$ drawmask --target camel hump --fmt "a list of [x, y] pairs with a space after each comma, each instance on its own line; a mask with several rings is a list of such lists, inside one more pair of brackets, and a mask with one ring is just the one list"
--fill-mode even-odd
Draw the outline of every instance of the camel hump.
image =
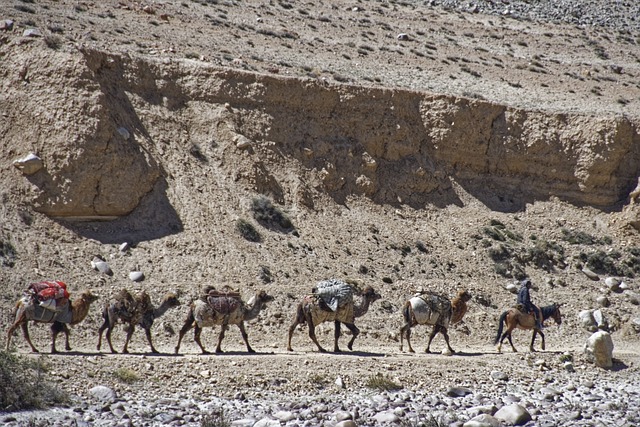
[[319, 282], [312, 290], [312, 293], [323, 301], [330, 310], [335, 312], [340, 307], [353, 303], [353, 297], [355, 290], [352, 285], [336, 279], [330, 279]]
[[211, 307], [214, 310], [219, 313], [224, 315], [229, 314], [237, 310], [241, 307], [242, 303], [241, 299], [239, 297], [222, 295], [212, 295], [210, 294], [207, 298], [207, 302]]

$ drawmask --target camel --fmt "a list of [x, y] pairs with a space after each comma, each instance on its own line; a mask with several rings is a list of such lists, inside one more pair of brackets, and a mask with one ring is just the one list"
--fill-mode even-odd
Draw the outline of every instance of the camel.
[[75, 325], [84, 320], [89, 311], [90, 305], [99, 298], [89, 291], [84, 291], [76, 298], [69, 302], [69, 310], [65, 311], [55, 312], [41, 307], [35, 303], [31, 296], [24, 296], [17, 302], [14, 308], [15, 321], [9, 329], [7, 335], [7, 340], [6, 349], [9, 350], [11, 338], [18, 326], [22, 327], [24, 337], [30, 346], [33, 352], [38, 352], [30, 338], [28, 328], [28, 322], [31, 321], [42, 323], [51, 323], [52, 339], [51, 353], [58, 353], [55, 345], [57, 336], [62, 331], [65, 335], [65, 350], [70, 351], [71, 349], [69, 339], [70, 332], [67, 324]]
[[294, 318], [289, 328], [288, 343], [287, 347], [288, 351], [293, 351], [291, 344], [291, 340], [296, 327], [300, 324], [306, 324], [309, 328], [309, 335], [311, 339], [316, 345], [320, 352], [327, 352], [318, 342], [315, 332], [315, 327], [321, 323], [333, 321], [335, 326], [334, 339], [334, 352], [340, 352], [338, 341], [340, 334], [340, 324], [344, 323], [347, 328], [353, 333], [348, 345], [349, 350], [353, 351], [353, 343], [361, 331], [354, 324], [355, 319], [366, 314], [371, 304], [381, 298], [381, 295], [375, 291], [372, 287], [366, 286], [362, 292], [362, 301], [357, 306], [352, 302], [333, 311], [328, 308], [323, 306], [322, 300], [313, 295], [305, 296], [302, 301], [298, 304]]
[[134, 297], [128, 290], [122, 289], [110, 302], [105, 305], [102, 314], [104, 321], [99, 330], [99, 338], [96, 350], [100, 350], [102, 341], [102, 335], [105, 329], [107, 330], [106, 338], [112, 353], [117, 353], [112, 344], [111, 337], [112, 330], [119, 321], [125, 324], [125, 329], [127, 333], [122, 353], [128, 353], [128, 345], [135, 329], [136, 324], [144, 329], [152, 353], [158, 353], [152, 342], [151, 332], [151, 328], [155, 320], [165, 314], [167, 310], [179, 306], [180, 302], [175, 292], [170, 292], [165, 295], [157, 308], [152, 305], [149, 295], [144, 290]]
[[246, 303], [241, 300], [238, 293], [225, 291], [218, 293], [212, 289], [206, 289], [206, 295], [196, 300], [191, 304], [183, 326], [180, 331], [178, 342], [175, 348], [175, 354], [178, 354], [183, 337], [190, 329], [195, 327], [194, 340], [199, 346], [203, 354], [209, 354], [201, 342], [200, 337], [203, 327], [222, 326], [215, 352], [222, 353], [221, 344], [230, 324], [238, 325], [249, 354], [255, 352], [248, 342], [248, 336], [243, 322], [255, 319], [268, 302], [273, 301], [274, 297], [262, 290], [258, 292]]
[[433, 329], [429, 337], [428, 344], [425, 352], [430, 354], [430, 344], [437, 333], [441, 332], [445, 339], [448, 350], [452, 353], [456, 352], [451, 348], [447, 331], [450, 323], [456, 323], [461, 321], [468, 309], [466, 303], [471, 299], [471, 295], [465, 290], [460, 290], [452, 302], [446, 297], [436, 294], [428, 293], [413, 297], [404, 304], [403, 313], [405, 323], [400, 330], [400, 350], [403, 351], [403, 339], [405, 334], [410, 353], [415, 353], [410, 342], [411, 327], [418, 325], [433, 325]]

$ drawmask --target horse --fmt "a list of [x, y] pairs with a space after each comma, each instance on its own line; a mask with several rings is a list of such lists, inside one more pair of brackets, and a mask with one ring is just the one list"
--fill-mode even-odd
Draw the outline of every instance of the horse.
[[[530, 314], [522, 312], [516, 308], [512, 308], [500, 314], [499, 325], [494, 344], [498, 344], [498, 352], [500, 353], [504, 339], [508, 338], [510, 344], [514, 352], [518, 352], [513, 344], [511, 334], [514, 329], [518, 328], [526, 330], [533, 329], [533, 333], [530, 348], [530, 352], [535, 352], [534, 345], [536, 334], [540, 334], [542, 341], [541, 349], [545, 351], [545, 337], [543, 332], [536, 327], [536, 321], [534, 316]], [[559, 326], [562, 320], [559, 304], [554, 303], [540, 308], [543, 321], [552, 317]], [[507, 329], [503, 334], [503, 324], [507, 324]]]

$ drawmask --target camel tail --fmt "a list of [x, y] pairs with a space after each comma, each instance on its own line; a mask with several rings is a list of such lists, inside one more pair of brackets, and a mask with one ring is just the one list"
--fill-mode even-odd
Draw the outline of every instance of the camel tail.
[[499, 324], [497, 333], [496, 337], [494, 341], [494, 345], [498, 343], [502, 334], [503, 330], [503, 326], [508, 312], [506, 311], [501, 314], [501, 315], [499, 319]]
[[402, 311], [403, 317], [405, 321], [405, 324], [411, 324], [413, 315], [412, 317], [411, 302], [407, 301], [404, 306]]

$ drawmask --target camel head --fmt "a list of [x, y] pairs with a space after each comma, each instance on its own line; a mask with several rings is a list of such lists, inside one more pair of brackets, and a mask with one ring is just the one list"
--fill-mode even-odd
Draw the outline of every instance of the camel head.
[[78, 296], [78, 300], [81, 300], [88, 304], [90, 304], [98, 300], [99, 298], [98, 296], [87, 290], [88, 291], [84, 291]]
[[472, 297], [470, 293], [466, 290], [460, 290], [456, 296], [456, 299], [465, 302], [469, 301]]
[[163, 298], [162, 303], [165, 304], [165, 303], [170, 307], [176, 307], [181, 305], [178, 292], [175, 292], [171, 291], [173, 292], [168, 292]]
[[372, 303], [382, 298], [381, 294], [377, 293], [371, 286], [366, 286], [363, 291], [362, 294], [363, 298], [367, 299], [371, 303]]
[[274, 297], [266, 293], [266, 291], [262, 290], [256, 294], [256, 301], [261, 301], [259, 302], [265, 303], [270, 302], [274, 300]]

